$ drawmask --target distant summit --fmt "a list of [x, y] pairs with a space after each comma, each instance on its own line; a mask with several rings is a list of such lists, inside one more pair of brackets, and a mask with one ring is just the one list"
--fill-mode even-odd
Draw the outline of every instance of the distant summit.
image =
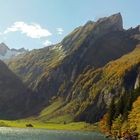
[[3, 43], [1, 43], [0, 46], [0, 55], [4, 56], [9, 49], [7, 45]]
[[2, 42], [1, 44], [0, 42], [0, 59], [2, 60], [6, 60], [14, 57], [20, 54], [22, 54], [27, 52], [29, 51], [23, 48], [19, 49], [13, 49], [15, 48], [11, 49], [6, 45], [6, 44]]
[[100, 18], [96, 23], [96, 25], [100, 26], [99, 25], [101, 26], [108, 27], [113, 30], [116, 31], [117, 30], [121, 30], [119, 31], [123, 30], [123, 21], [122, 17], [120, 13], [118, 13], [111, 16], [102, 18]]

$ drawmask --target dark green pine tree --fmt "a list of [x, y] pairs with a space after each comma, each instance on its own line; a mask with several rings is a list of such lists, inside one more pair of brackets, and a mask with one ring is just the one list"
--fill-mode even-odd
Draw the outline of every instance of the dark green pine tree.
[[123, 121], [127, 120], [128, 118], [129, 111], [131, 110], [132, 102], [132, 93], [131, 92], [129, 93], [125, 93], [124, 100], [125, 105], [123, 109]]
[[139, 95], [140, 97], [140, 87], [136, 89], [131, 93], [132, 95], [132, 102], [134, 102], [138, 97]]
[[140, 97], [140, 88], [139, 88], [137, 89], [136, 89], [128, 93], [125, 93], [124, 99], [125, 107], [124, 105], [123, 116], [123, 120], [127, 120], [128, 118], [129, 111], [132, 109], [132, 105], [134, 101], [138, 98], [139, 95]]
[[125, 105], [124, 100], [124, 96], [122, 95], [116, 104], [115, 108], [115, 112], [114, 119], [116, 118], [121, 114], [123, 114], [124, 107]]
[[109, 106], [108, 111], [108, 117], [107, 121], [109, 129], [110, 130], [111, 130], [112, 122], [114, 118], [115, 110], [115, 98], [113, 97]]

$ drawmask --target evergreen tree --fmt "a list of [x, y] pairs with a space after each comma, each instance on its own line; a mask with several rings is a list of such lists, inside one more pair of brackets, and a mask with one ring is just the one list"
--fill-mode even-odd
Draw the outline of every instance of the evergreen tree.
[[112, 122], [114, 118], [115, 110], [115, 101], [114, 97], [113, 97], [110, 104], [108, 111], [108, 117], [107, 121], [109, 129], [110, 130], [111, 130]]
[[117, 103], [115, 108], [115, 112], [114, 119], [116, 118], [121, 114], [123, 114], [124, 104], [124, 99], [123, 101], [124, 96], [121, 96]]
[[123, 121], [127, 120], [128, 118], [129, 111], [131, 110], [132, 102], [132, 93], [130, 92], [131, 93], [126, 93], [124, 97], [124, 101], [125, 105], [123, 111]]

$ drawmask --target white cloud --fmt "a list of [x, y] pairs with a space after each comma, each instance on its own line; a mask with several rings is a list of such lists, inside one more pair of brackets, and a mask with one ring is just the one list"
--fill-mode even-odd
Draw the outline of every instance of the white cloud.
[[62, 28], [58, 28], [56, 29], [58, 34], [61, 35], [63, 34], [64, 30]]
[[6, 34], [10, 32], [16, 32], [18, 31], [24, 34], [26, 34], [26, 36], [33, 38], [38, 38], [47, 37], [52, 35], [48, 30], [43, 28], [38, 24], [28, 24], [24, 22], [20, 21], [19, 22], [15, 22], [11, 27], [7, 28], [4, 32], [4, 34]]
[[48, 40], [46, 40], [43, 44], [44, 46], [48, 46], [52, 44], [52, 42]]

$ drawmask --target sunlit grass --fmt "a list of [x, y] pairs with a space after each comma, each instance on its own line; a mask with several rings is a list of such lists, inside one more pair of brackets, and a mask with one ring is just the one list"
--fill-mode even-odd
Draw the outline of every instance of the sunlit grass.
[[14, 121], [4, 120], [0, 120], [0, 126], [12, 127], [25, 128], [26, 128], [27, 123], [28, 124], [32, 124], [33, 126], [33, 128], [40, 128], [54, 130], [74, 130], [89, 131], [98, 131], [98, 125], [96, 124], [92, 125], [84, 122], [77, 122], [65, 124], [49, 123], [45, 123], [37, 121], [27, 120], [18, 120]]

